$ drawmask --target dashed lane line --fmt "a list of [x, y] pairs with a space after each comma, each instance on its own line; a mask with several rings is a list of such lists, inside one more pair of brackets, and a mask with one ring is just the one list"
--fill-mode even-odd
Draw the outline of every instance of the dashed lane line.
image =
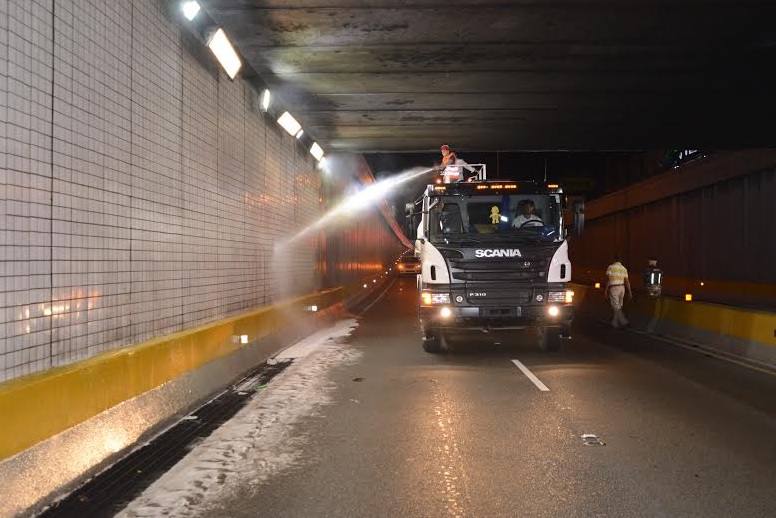
[[551, 390], [540, 380], [521, 362], [519, 360], [513, 359], [512, 362], [535, 384], [539, 389], [541, 391], [545, 392]]

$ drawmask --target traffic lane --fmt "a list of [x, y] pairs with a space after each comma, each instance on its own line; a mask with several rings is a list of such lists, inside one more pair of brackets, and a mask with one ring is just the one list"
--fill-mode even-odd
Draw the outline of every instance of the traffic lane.
[[[336, 402], [296, 431], [310, 437], [305, 453], [311, 461], [304, 469], [278, 476], [255, 492], [246, 491], [221, 509], [222, 516], [252, 516], [258, 508], [273, 516], [466, 516], [713, 515], [762, 516], [773, 510], [772, 442], [774, 417], [678, 375], [670, 369], [578, 334], [566, 351], [555, 355], [536, 351], [525, 334], [516, 334], [497, 348], [470, 340], [456, 345], [453, 354], [436, 356], [422, 353], [417, 325], [415, 282], [400, 281], [369, 310], [352, 342], [364, 353], [360, 364], [335, 371], [331, 378], [337, 385]], [[549, 386], [551, 392], [541, 392], [511, 362], [516, 356]], [[607, 445], [585, 447], [579, 436], [584, 433], [597, 433]]]
[[622, 331], [613, 329], [607, 324], [581, 316], [574, 325], [576, 333], [592, 341], [609, 346], [619, 353], [623, 353], [664, 369], [679, 377], [701, 384], [726, 396], [734, 398], [744, 405], [751, 406], [770, 415], [776, 415], [776, 403], [774, 375], [755, 368], [750, 368], [706, 354], [701, 350], [683, 346], [662, 337], [655, 337], [631, 330]]
[[635, 511], [637, 516], [763, 516], [776, 514], [776, 473], [772, 468], [776, 459], [776, 414], [773, 403], [776, 387], [776, 377], [671, 346], [646, 337], [613, 330], [594, 322], [578, 321], [574, 331], [574, 338], [565, 351], [551, 356], [525, 350], [523, 361], [555, 394], [554, 411], [564, 413], [574, 434], [594, 433], [607, 444], [596, 448], [585, 477], [586, 487], [605, 491], [610, 480], [627, 481], [628, 503], [620, 512]]
[[[301, 432], [310, 437], [305, 454], [311, 462], [302, 470], [287, 473], [270, 481], [257, 492], [247, 491], [231, 499], [221, 509], [219, 516], [250, 516], [257, 508], [272, 516], [472, 516], [471, 477], [490, 476], [488, 463], [480, 453], [480, 459], [471, 459], [467, 452], [468, 437], [463, 432], [471, 407], [484, 406], [491, 409], [480, 433], [491, 433], [493, 449], [508, 451], [516, 439], [528, 443], [532, 436], [547, 436], [547, 423], [534, 413], [543, 413], [539, 390], [509, 363], [508, 355], [473, 355], [464, 361], [454, 355], [431, 356], [422, 351], [415, 304], [417, 295], [414, 282], [401, 280], [384, 298], [370, 309], [352, 338], [353, 346], [362, 349], [364, 356], [358, 365], [337, 370], [330, 378], [338, 387], [335, 404], [324, 409], [325, 418], [308, 418]], [[509, 480], [515, 476], [516, 463], [505, 463], [492, 480]], [[520, 430], [513, 430], [513, 417], [499, 414], [505, 406], [523, 418]], [[495, 514], [481, 513], [477, 515], [504, 515], [505, 504]], [[541, 507], [551, 511], [552, 507], [542, 503]]]
[[[505, 358], [515, 355], [551, 390], [541, 404], [547, 415], [533, 413], [548, 424], [559, 422], [554, 441], [545, 437], [532, 438], [526, 459], [532, 469], [521, 469], [522, 476], [528, 475], [528, 488], [519, 488], [522, 499], [518, 504], [510, 496], [513, 486], [505, 491], [497, 479], [477, 477], [476, 493], [490, 495], [488, 500], [476, 499], [475, 515], [486, 515], [491, 510], [512, 506], [527, 515], [545, 515], [549, 504], [552, 513], [574, 516], [594, 514], [632, 516], [756, 516], [773, 515], [776, 511], [776, 473], [771, 469], [776, 459], [776, 424], [772, 410], [776, 384], [775, 377], [681, 349], [663, 347], [662, 342], [650, 349], [650, 339], [583, 322], [575, 328], [574, 338], [562, 353], [548, 354], [531, 347], [531, 335], [516, 333], [496, 351], [483, 352], [483, 342], [456, 344], [455, 357], [483, 354]], [[475, 457], [488, 451], [490, 441], [479, 432], [487, 417], [477, 405], [466, 409], [470, 452]], [[605, 446], [584, 446], [580, 435], [592, 432], [605, 442]], [[524, 460], [511, 453], [496, 458], [504, 467]], [[489, 429], [500, 435], [510, 430], [491, 428], [501, 420], [493, 418]], [[542, 494], [561, 499], [564, 503], [541, 501]], [[547, 475], [553, 472], [565, 474], [554, 478]], [[730, 394], [724, 391], [729, 387], [737, 389]], [[554, 492], [556, 483], [564, 490]], [[642, 349], [650, 353], [641, 357]]]

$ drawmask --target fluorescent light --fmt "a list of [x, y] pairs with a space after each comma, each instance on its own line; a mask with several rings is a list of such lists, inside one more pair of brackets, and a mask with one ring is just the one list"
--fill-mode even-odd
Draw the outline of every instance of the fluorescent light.
[[198, 2], [193, 0], [188, 1], [184, 1], [181, 5], [181, 9], [185, 18], [190, 21], [191, 21], [196, 17], [200, 10], [200, 6]]
[[328, 158], [324, 157], [319, 161], [318, 162], [318, 167], [322, 172], [326, 174], [330, 174], [331, 172], [331, 167], [329, 167]]
[[230, 79], [234, 79], [242, 65], [241, 61], [225, 33], [220, 27], [213, 35], [208, 43], [208, 46], [214, 54], [226, 72]]
[[265, 89], [262, 94], [261, 105], [261, 109], [263, 112], [267, 112], [269, 107], [270, 103], [271, 94], [269, 89]]
[[297, 134], [296, 133], [296, 138], [299, 139], [301, 138], [304, 133], [304, 130], [302, 129], [301, 128]]
[[290, 135], [295, 136], [301, 129], [301, 125], [290, 113], [286, 111], [281, 116], [278, 120], [278, 122]]
[[314, 142], [311, 147], [310, 149], [310, 153], [319, 161], [323, 158], [324, 154], [323, 150], [322, 149], [317, 143], [318, 142]]

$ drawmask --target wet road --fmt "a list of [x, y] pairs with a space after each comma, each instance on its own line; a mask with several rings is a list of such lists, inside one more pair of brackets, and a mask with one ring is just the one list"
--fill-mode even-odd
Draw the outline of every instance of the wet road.
[[[204, 515], [244, 517], [417, 516], [427, 517], [624, 516], [776, 516], [776, 376], [757, 372], [629, 332], [615, 332], [598, 323], [576, 321], [574, 338], [561, 353], [543, 353], [518, 333], [501, 345], [469, 340], [454, 345], [451, 354], [430, 355], [422, 351], [416, 316], [414, 279], [400, 279], [365, 315], [347, 346], [361, 351], [357, 361], [327, 371], [333, 385], [330, 402], [297, 424], [291, 435], [303, 434], [301, 462], [255, 486], [249, 484], [226, 495]], [[511, 360], [519, 360], [550, 390], [542, 391]], [[584, 445], [582, 434], [595, 434], [604, 445]]]

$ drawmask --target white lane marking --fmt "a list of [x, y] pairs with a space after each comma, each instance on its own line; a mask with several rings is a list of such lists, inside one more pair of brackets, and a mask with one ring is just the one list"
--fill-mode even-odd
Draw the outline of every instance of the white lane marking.
[[540, 391], [550, 391], [550, 389], [545, 385], [523, 364], [519, 360], [513, 359], [512, 362], [538, 387]]

